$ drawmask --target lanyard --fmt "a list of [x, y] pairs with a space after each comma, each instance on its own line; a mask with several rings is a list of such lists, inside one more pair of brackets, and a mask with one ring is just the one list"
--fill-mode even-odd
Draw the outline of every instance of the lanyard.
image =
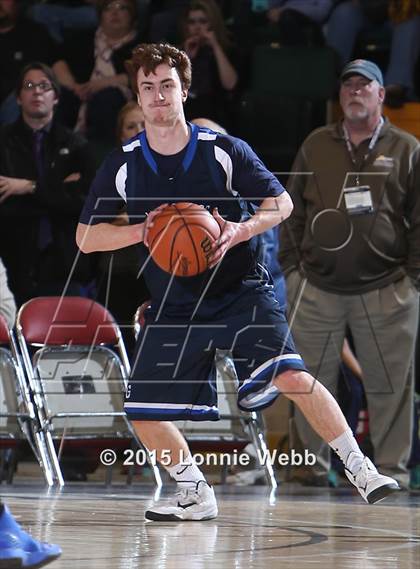
[[[383, 117], [380, 117], [380, 120], [375, 130], [368, 146], [368, 149], [361, 162], [359, 169], [363, 168], [367, 161], [371, 152], [376, 144], [381, 130], [384, 123]], [[343, 122], [342, 128], [343, 128], [344, 137], [349, 154], [352, 162], [355, 167], [357, 162], [356, 158], [347, 128]], [[359, 172], [356, 175], [356, 185], [359, 186]]]

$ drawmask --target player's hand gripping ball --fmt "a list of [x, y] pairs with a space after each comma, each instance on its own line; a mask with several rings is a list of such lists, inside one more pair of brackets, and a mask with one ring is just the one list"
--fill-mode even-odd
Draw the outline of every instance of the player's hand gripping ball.
[[166, 205], [153, 219], [153, 223], [148, 231], [148, 245], [152, 258], [161, 269], [178, 277], [192, 277], [204, 272], [208, 267], [209, 258], [214, 242], [218, 240], [221, 232], [220, 227], [216, 220], [203, 206], [185, 202]]

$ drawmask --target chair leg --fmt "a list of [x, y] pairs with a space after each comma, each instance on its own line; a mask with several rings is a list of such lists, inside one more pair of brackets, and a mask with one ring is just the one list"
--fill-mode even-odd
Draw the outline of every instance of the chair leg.
[[63, 487], [65, 484], [61, 469], [56, 451], [54, 445], [51, 433], [47, 432], [44, 434], [46, 442], [49, 457], [51, 466], [55, 481], [57, 482], [60, 487]]
[[274, 491], [278, 486], [278, 484], [275, 475], [272, 463], [269, 459], [269, 450], [266, 443], [264, 434], [260, 426], [260, 425], [257, 413], [252, 412], [248, 420], [248, 423], [252, 441], [257, 451], [257, 453], [261, 458], [266, 457], [264, 466], [267, 483]]
[[[127, 472], [126, 482], [127, 486], [131, 486], [132, 485], [135, 473], [136, 465], [135, 460], [133, 464], [132, 462], [128, 467]], [[130, 447], [134, 454], [135, 454], [138, 447], [137, 440], [134, 438], [131, 439]]]
[[225, 485], [227, 480], [228, 468], [228, 464], [223, 464], [221, 468], [221, 479], [220, 481], [222, 485]]
[[105, 486], [108, 487], [112, 486], [112, 485], [113, 465], [111, 465], [106, 467], [105, 478]]
[[16, 470], [18, 460], [17, 459], [17, 449], [9, 449], [9, 451], [7, 454], [7, 458], [6, 475], [7, 473], [6, 482], [8, 484], [12, 484], [13, 480], [14, 474]]
[[46, 481], [49, 487], [52, 487], [54, 484], [54, 473], [52, 468], [46, 443], [42, 433], [37, 432], [35, 435], [35, 442], [37, 450], [37, 457], [40, 467], [42, 470]]
[[133, 482], [135, 469], [135, 465], [134, 464], [130, 464], [132, 465], [128, 466], [126, 481], [127, 486], [131, 486]]
[[5, 469], [6, 464], [5, 457], [5, 450], [7, 449], [2, 449], [0, 452], [0, 485], [3, 481], [4, 478], [5, 480], [5, 473], [6, 467]]

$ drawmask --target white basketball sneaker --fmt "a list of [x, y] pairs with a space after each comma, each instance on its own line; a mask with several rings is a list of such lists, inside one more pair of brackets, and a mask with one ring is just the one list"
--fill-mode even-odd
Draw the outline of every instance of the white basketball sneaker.
[[216, 517], [218, 513], [217, 503], [213, 489], [206, 481], [202, 480], [197, 483], [195, 487], [188, 487], [179, 491], [170, 499], [161, 505], [157, 504], [145, 512], [145, 519], [155, 521], [200, 521], [212, 519]]
[[392, 493], [400, 490], [400, 488], [397, 481], [390, 477], [380, 474], [369, 458], [365, 457], [360, 468], [356, 474], [354, 474], [345, 467], [345, 472], [347, 477], [350, 481], [358, 490], [364, 500], [370, 504], [373, 504], [385, 498]]

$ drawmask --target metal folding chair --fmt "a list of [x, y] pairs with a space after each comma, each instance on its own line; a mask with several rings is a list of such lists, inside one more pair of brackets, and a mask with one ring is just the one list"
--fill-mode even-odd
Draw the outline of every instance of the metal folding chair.
[[[274, 490], [278, 486], [271, 461], [266, 458], [270, 455], [266, 441], [263, 417], [261, 413], [243, 411], [238, 408], [237, 401], [238, 380], [232, 358], [228, 352], [217, 350], [215, 359], [217, 383], [218, 405], [220, 412], [220, 421], [176, 421], [175, 423], [192, 446], [204, 450], [210, 450], [222, 452], [228, 452], [233, 449], [242, 450], [248, 443], [252, 443], [259, 457], [264, 458], [264, 472], [267, 483]], [[144, 323], [144, 312], [151, 303], [146, 301], [138, 309], [135, 315], [134, 328], [137, 337]], [[224, 481], [227, 469], [223, 470], [222, 481]]]
[[[47, 442], [55, 483], [63, 487], [64, 481], [59, 460], [65, 441], [78, 439], [85, 440], [125, 439], [129, 438], [142, 448], [141, 443], [123, 411], [123, 397], [131, 370], [119, 327], [107, 309], [95, 301], [80, 297], [41, 297], [30, 300], [20, 308], [17, 319], [17, 334], [26, 374], [34, 387], [34, 401], [37, 407], [41, 428]], [[160, 472], [150, 460], [157, 484], [161, 485]], [[59, 443], [59, 452], [55, 450], [54, 439]]]
[[[31, 388], [27, 383], [13, 332], [8, 326], [4, 318], [0, 314], [0, 442], [8, 456], [9, 460], [2, 459], [0, 482], [3, 478], [4, 471], [6, 474], [6, 480], [11, 483], [13, 479], [15, 463], [13, 457], [16, 446], [23, 440], [27, 440], [38, 462], [46, 481], [49, 486], [53, 486], [53, 478], [46, 441], [40, 427], [37, 415], [31, 397]], [[8, 463], [8, 468], [3, 467]]]

